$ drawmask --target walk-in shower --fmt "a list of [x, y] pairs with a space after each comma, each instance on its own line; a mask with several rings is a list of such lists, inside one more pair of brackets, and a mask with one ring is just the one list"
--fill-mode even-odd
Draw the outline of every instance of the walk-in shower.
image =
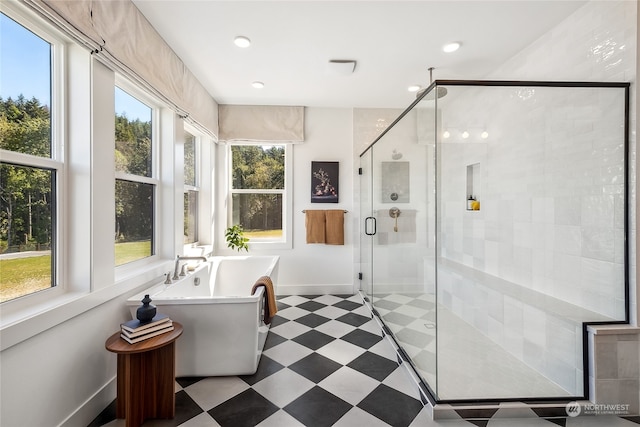
[[[585, 323], [628, 321], [628, 268], [629, 200], [628, 180], [629, 84], [620, 83], [476, 81], [437, 80], [360, 155], [361, 262], [363, 295], [423, 384], [432, 402], [574, 399], [588, 396], [588, 355], [584, 345]], [[447, 96], [428, 100], [428, 93], [446, 88]]]

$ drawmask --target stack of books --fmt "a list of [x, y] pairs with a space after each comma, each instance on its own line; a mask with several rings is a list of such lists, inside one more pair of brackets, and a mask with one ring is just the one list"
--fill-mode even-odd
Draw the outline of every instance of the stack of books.
[[143, 323], [136, 319], [132, 320], [121, 325], [121, 338], [132, 344], [140, 342], [158, 335], [171, 331], [174, 329], [171, 319], [167, 315], [161, 314], [157, 314], [151, 321]]

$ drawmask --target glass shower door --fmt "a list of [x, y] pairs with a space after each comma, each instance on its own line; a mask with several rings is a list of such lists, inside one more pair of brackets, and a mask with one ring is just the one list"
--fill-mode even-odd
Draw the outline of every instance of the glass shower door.
[[412, 110], [387, 131], [373, 146], [366, 155], [370, 157], [372, 173], [370, 200], [372, 211], [370, 222], [375, 224], [375, 233], [372, 239], [373, 306], [421, 376], [434, 388], [436, 383], [435, 248], [434, 170], [435, 124], [434, 103], [423, 108]]

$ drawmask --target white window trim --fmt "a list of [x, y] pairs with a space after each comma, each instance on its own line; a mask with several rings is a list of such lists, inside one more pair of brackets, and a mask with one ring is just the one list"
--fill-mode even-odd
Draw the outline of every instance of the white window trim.
[[[226, 211], [227, 219], [225, 222], [229, 228], [232, 215], [232, 194], [235, 193], [239, 194], [244, 193], [283, 194], [283, 235], [282, 239], [276, 240], [261, 240], [253, 239], [249, 241], [249, 250], [269, 250], [292, 249], [292, 231], [293, 223], [292, 219], [293, 211], [293, 144], [289, 143], [270, 143], [265, 141], [252, 144], [245, 143], [241, 145], [255, 145], [259, 146], [270, 145], [284, 146], [285, 150], [285, 180], [284, 189], [272, 190], [269, 189], [259, 190], [232, 189], [232, 162], [231, 147], [237, 144], [227, 144], [226, 150], [227, 184], [226, 192], [227, 196]], [[224, 231], [220, 242], [225, 242], [224, 235]]]

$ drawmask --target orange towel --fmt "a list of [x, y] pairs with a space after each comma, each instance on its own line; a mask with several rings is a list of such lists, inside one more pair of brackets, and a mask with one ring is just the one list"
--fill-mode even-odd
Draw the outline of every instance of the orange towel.
[[325, 243], [333, 245], [344, 245], [344, 210], [328, 210], [324, 212], [326, 217], [325, 232]]
[[251, 293], [253, 295], [259, 287], [263, 286], [265, 289], [264, 296], [266, 304], [264, 306], [264, 324], [270, 324], [272, 319], [278, 311], [275, 296], [272, 280], [269, 276], [262, 276], [257, 280], [253, 286]]
[[306, 230], [306, 243], [325, 243], [325, 210], [306, 210], [305, 220]]

